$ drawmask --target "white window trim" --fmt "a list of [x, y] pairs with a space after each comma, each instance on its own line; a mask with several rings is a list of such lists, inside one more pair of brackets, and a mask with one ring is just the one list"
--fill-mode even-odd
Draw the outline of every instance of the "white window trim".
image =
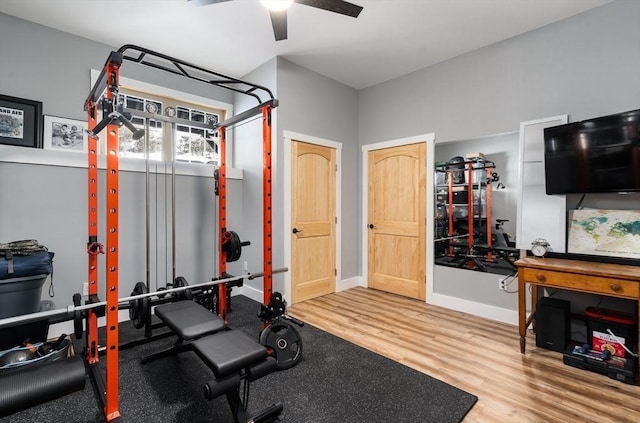
[[[66, 167], [81, 168], [87, 168], [88, 164], [87, 155], [73, 152], [39, 149], [8, 145], [0, 145], [0, 163], [10, 163]], [[216, 166], [208, 164], [197, 164], [176, 162], [176, 175], [207, 177], [212, 177]], [[119, 171], [138, 172], [144, 173], [146, 169], [144, 160], [135, 158], [119, 157]], [[152, 173], [167, 174], [172, 172], [170, 163], [165, 167], [163, 162], [154, 162], [152, 164]], [[227, 179], [243, 179], [243, 169], [227, 168]], [[98, 169], [106, 169], [106, 155], [98, 155]]]
[[[191, 94], [165, 87], [121, 76], [119, 79], [120, 85], [133, 90], [152, 93], [161, 96], [171, 97], [191, 103], [196, 104], [201, 104], [216, 109], [224, 110], [226, 118], [233, 116], [233, 105], [229, 103], [224, 102]], [[228, 130], [226, 139], [227, 143], [227, 155], [226, 159], [227, 167], [227, 178], [234, 179], [242, 179], [242, 170], [231, 167], [233, 163], [233, 135]], [[101, 72], [95, 69], [91, 69], [91, 87], [93, 87], [99, 78]], [[200, 166], [208, 166], [199, 164], [186, 164], [187, 167]], [[194, 173], [188, 172], [185, 174], [201, 174], [197, 171]], [[179, 163], [176, 163], [176, 170], [178, 173]], [[120, 158], [121, 161], [127, 158]], [[206, 171], [207, 175], [211, 172]], [[129, 159], [132, 160], [140, 160], [138, 159]]]
[[[73, 152], [39, 149], [8, 145], [0, 145], [0, 162], [26, 164], [87, 168], [87, 155]], [[120, 81], [122, 85], [135, 90], [145, 91], [180, 99], [190, 103], [200, 104], [225, 111], [227, 117], [233, 116], [233, 105], [218, 101], [143, 82], [128, 78], [122, 77]], [[214, 165], [183, 163], [177, 162], [176, 167], [176, 174], [181, 175], [213, 177]], [[119, 157], [120, 171], [145, 172], [145, 161], [133, 158]], [[227, 167], [227, 179], [243, 179], [242, 169]], [[228, 132], [227, 163], [233, 163], [233, 152], [231, 135]], [[101, 71], [91, 69], [91, 87], [96, 83]], [[99, 155], [98, 165], [99, 169], [106, 169], [105, 155]], [[169, 170], [160, 170], [159, 165], [157, 173], [171, 173], [170, 166], [163, 166], [162, 169], [166, 168]]]

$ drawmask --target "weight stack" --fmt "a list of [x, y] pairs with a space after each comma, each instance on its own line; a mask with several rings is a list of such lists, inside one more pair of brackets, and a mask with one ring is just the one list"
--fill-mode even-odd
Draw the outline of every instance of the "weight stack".
[[570, 342], [570, 302], [565, 300], [556, 299], [548, 297], [543, 297], [538, 300], [535, 314], [536, 346], [547, 349], [563, 353]]

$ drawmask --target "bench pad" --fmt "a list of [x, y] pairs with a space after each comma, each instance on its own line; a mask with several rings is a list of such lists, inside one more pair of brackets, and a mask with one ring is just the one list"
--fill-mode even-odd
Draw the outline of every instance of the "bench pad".
[[243, 333], [238, 330], [231, 330], [211, 336], [204, 337], [199, 339], [193, 343], [193, 348], [203, 361], [206, 364], [212, 369], [216, 377], [222, 377], [259, 363], [266, 359], [268, 355], [266, 348]]
[[185, 300], [159, 305], [155, 307], [155, 314], [173, 331], [184, 340], [189, 340], [220, 331], [225, 328], [225, 321], [218, 316], [212, 313], [201, 305], [191, 300]]

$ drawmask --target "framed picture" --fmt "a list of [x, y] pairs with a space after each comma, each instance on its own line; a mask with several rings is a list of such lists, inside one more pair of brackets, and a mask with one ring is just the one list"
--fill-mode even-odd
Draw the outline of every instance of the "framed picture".
[[569, 253], [605, 256], [632, 259], [640, 259], [640, 237], [638, 231], [640, 220], [640, 210], [622, 210], [588, 209], [571, 210], [568, 228], [569, 233], [567, 247]]
[[44, 118], [44, 149], [62, 150], [74, 152], [86, 152], [88, 149], [87, 134], [87, 122], [83, 121], [47, 115]]
[[8, 96], [0, 94], [0, 144], [38, 148], [42, 148], [42, 134], [41, 130], [42, 108], [42, 102]]

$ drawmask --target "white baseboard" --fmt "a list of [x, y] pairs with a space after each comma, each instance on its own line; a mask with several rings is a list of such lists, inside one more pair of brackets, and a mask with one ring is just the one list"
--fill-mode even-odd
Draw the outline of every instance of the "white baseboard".
[[[518, 325], [518, 315], [517, 311], [479, 303], [441, 294], [433, 293], [427, 298], [427, 303], [438, 306], [493, 320], [514, 325]], [[247, 285], [242, 286], [244, 287], [236, 288], [232, 291], [232, 296], [239, 295], [243, 295], [256, 301], [262, 304], [263, 298], [263, 292], [260, 290]], [[49, 338], [56, 338], [64, 333], [69, 334], [74, 333], [73, 320], [56, 324], [50, 326], [49, 333]], [[358, 286], [363, 286], [361, 276], [357, 276], [336, 282], [336, 292], [338, 292]], [[119, 322], [129, 321], [128, 310], [119, 310]], [[98, 319], [98, 326], [101, 327], [106, 324], [106, 319], [103, 317]]]
[[518, 312], [515, 310], [507, 309], [462, 299], [441, 294], [433, 293], [427, 299], [426, 303], [462, 312], [476, 316], [514, 325], [518, 325]]
[[345, 290], [359, 286], [361, 286], [361, 277], [359, 276], [341, 280], [336, 282], [336, 292], [340, 292]]
[[251, 299], [260, 303], [263, 303], [263, 291], [252, 287], [247, 285], [244, 285], [238, 290], [237, 295], [243, 295]]
[[[518, 325], [518, 312], [514, 310], [497, 307], [436, 293], [431, 293], [427, 299], [427, 303], [438, 306], [497, 321], [514, 325]], [[361, 276], [356, 276], [337, 283], [336, 292], [338, 292], [358, 286], [367, 288], [366, 283]]]
[[[243, 295], [262, 304], [263, 300], [263, 291], [252, 287], [247, 285], [242, 286], [244, 287], [239, 288], [236, 294], [236, 288], [233, 292], [233, 295]], [[361, 277], [359, 276], [346, 279], [336, 282], [336, 292], [343, 291], [357, 286], [361, 286]]]

